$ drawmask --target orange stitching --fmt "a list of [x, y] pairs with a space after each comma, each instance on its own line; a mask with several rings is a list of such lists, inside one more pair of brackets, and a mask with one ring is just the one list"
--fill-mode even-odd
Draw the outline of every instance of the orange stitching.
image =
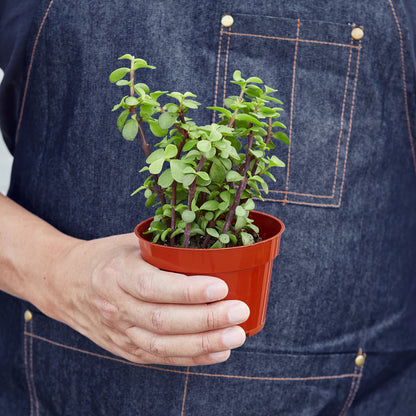
[[189, 366], [187, 367], [186, 376], [184, 390], [183, 397], [181, 413], [181, 416], [183, 416], [184, 415], [185, 403], [187, 391], [187, 388], [189, 376], [189, 368], [190, 368]]
[[[33, 359], [33, 338], [31, 338], [30, 341], [30, 367], [31, 381], [35, 403], [35, 405], [36, 415], [39, 416], [39, 401], [37, 396], [35, 383], [34, 378]], [[32, 322], [31, 325], [30, 323], [32, 331]]]
[[108, 359], [117, 362], [134, 366], [160, 371], [178, 374], [186, 374], [198, 376], [223, 378], [227, 378], [247, 380], [266, 381], [303, 381], [324, 380], [341, 379], [353, 377], [358, 377], [357, 375], [352, 373], [329, 376], [295, 377], [260, 377], [240, 376], [221, 374], [200, 373], [196, 372], [170, 369], [149, 365], [135, 363], [122, 359], [115, 358], [100, 354], [80, 349], [53, 341], [49, 339], [25, 331], [25, 335], [29, 336], [56, 346], [100, 358]]
[[[222, 44], [222, 40], [224, 32], [223, 33], [222, 27], [220, 31], [220, 36], [218, 50], [217, 59], [216, 80], [215, 84], [214, 103], [214, 107], [218, 106], [217, 105], [218, 90], [219, 78], [220, 64], [221, 56]], [[212, 121], [214, 124], [216, 115], [216, 111], [214, 111]]]
[[395, 10], [392, 0], [388, 0], [397, 26], [399, 36], [400, 48], [401, 59], [402, 77], [404, 98], [406, 115], [409, 136], [411, 149], [415, 171], [416, 173], [416, 155], [411, 128], [411, 124], [408, 105], [407, 91], [406, 78], [405, 63], [404, 54], [402, 33], [400, 25]]
[[[339, 208], [341, 204], [325, 204], [308, 202], [289, 200], [287, 200], [286, 203], [300, 205], [313, 206], [320, 207]], [[284, 200], [282, 199], [267, 198], [263, 198], [264, 201], [275, 202], [284, 202]], [[254, 199], [260, 200], [260, 198], [256, 198]]]
[[[307, 43], [318, 44], [334, 46], [345, 47], [352, 47], [348, 44], [344, 44], [340, 43], [330, 42], [311, 40], [303, 39], [291, 38], [279, 37], [262, 35], [254, 34], [250, 34], [234, 32], [230, 32], [229, 35], [252, 37], [262, 38], [275, 40], [279, 40], [297, 42]], [[360, 48], [359, 44], [358, 46], [353, 46], [354, 49], [360, 49]]]
[[20, 130], [25, 104], [28, 89], [30, 78], [30, 76], [33, 64], [38, 41], [45, 22], [54, 1], [55, 0], [51, 0], [41, 23], [32, 49], [32, 53], [26, 78], [25, 86], [20, 111], [18, 123], [16, 131], [16, 138], [15, 140], [17, 143]]
[[[364, 364], [359, 370], [357, 377], [352, 381], [349, 395], [348, 396], [343, 408], [338, 416], [345, 416], [350, 408], [353, 402], [358, 391], [358, 390], [361, 380], [364, 368]], [[354, 374], [358, 373], [357, 372], [357, 365], [355, 368]], [[365, 353], [364, 356], [366, 356]]]
[[[24, 336], [24, 359], [25, 367], [26, 381], [28, 386], [30, 407], [30, 416], [34, 415], [33, 414], [33, 401], [32, 390], [32, 386], [30, 382], [29, 369], [27, 351], [27, 337], [28, 336]], [[24, 329], [24, 334], [26, 335], [27, 323], [28, 322], [25, 322]]]
[[[338, 416], [344, 416], [347, 409], [347, 405], [353, 393], [357, 379], [353, 378], [351, 384], [349, 392], [347, 398], [341, 411]], [[358, 372], [358, 367], [356, 366], [355, 365], [354, 374], [357, 374]]]
[[161, 371], [174, 373], [179, 374], [186, 374], [186, 371], [167, 369], [155, 366], [147, 365], [143, 364], [135, 363], [122, 359], [115, 358], [100, 354], [80, 349], [53, 341], [49, 339], [39, 336], [29, 332], [25, 332], [24, 334], [34, 338], [51, 344], [63, 348], [93, 356], [98, 358], [102, 358], [121, 363], [149, 369], [157, 370]]
[[[348, 154], [351, 135], [352, 125], [353, 114], [355, 103], [356, 91], [357, 87], [359, 70], [360, 58], [360, 48], [357, 55], [356, 70], [352, 97], [352, 101], [350, 114], [349, 127], [345, 152], [345, 156], [344, 163], [342, 181], [340, 187], [340, 193], [339, 198], [338, 205], [340, 207], [343, 193], [343, 188], [345, 180], [346, 168], [348, 158]], [[361, 43], [361, 41], [358, 42]]]
[[[349, 77], [351, 65], [353, 39], [351, 39], [351, 46], [349, 55], [348, 64], [344, 94], [341, 115], [340, 130], [338, 144], [337, 149], [337, 153], [335, 169], [333, 186], [332, 193], [333, 198], [335, 194], [336, 183], [338, 175], [338, 168], [340, 148], [343, 131], [344, 121], [344, 116], [346, 101], [347, 93], [349, 82]], [[353, 24], [353, 28], [356, 26]]]
[[289, 183], [289, 178], [290, 162], [292, 142], [292, 136], [293, 114], [294, 100], [295, 84], [296, 70], [297, 60], [298, 44], [300, 29], [300, 20], [298, 19], [296, 38], [294, 57], [293, 67], [291, 99], [290, 114], [289, 137], [289, 141], [290, 145], [288, 151], [287, 169], [286, 180], [285, 196], [284, 200], [283, 205], [285, 205], [287, 201], [287, 194]]
[[[231, 37], [229, 35], [227, 43], [226, 55], [224, 75], [223, 97], [223, 106], [225, 105], [226, 93], [227, 75], [228, 66], [229, 58], [229, 51], [230, 41]], [[229, 28], [229, 32], [231, 32], [231, 28]], [[226, 33], [228, 32], [223, 32]]]
[[[301, 193], [291, 191], [285, 192], [287, 191], [275, 190], [269, 190], [270, 193], [282, 193], [292, 195], [309, 197], [320, 198], [329, 199], [333, 198], [333, 195], [317, 195], [313, 194]], [[291, 201], [286, 201], [289, 202]]]
[[240, 379], [254, 381], [252, 380], [259, 381], [311, 381], [324, 380], [341, 379], [353, 377], [357, 377], [357, 375], [352, 373], [350, 374], [345, 374], [330, 376], [325, 376], [303, 377], [262, 377], [240, 376], [229, 375], [221, 374], [199, 373], [190, 372], [190, 374], [200, 376], [221, 378]]

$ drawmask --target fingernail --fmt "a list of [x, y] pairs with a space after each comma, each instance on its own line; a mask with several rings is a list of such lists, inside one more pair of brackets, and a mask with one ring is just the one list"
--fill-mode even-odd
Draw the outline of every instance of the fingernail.
[[222, 336], [223, 342], [225, 346], [231, 349], [234, 348], [241, 346], [244, 342], [246, 337], [244, 332], [241, 327], [232, 327], [234, 328], [229, 328], [224, 331]]
[[228, 315], [230, 323], [238, 324], [243, 322], [247, 320], [249, 316], [250, 312], [250, 311], [247, 305], [241, 302], [239, 302], [234, 305], [228, 310]]
[[210, 356], [211, 359], [216, 362], [222, 362], [228, 359], [230, 355], [230, 351], [228, 349], [227, 351], [223, 351], [219, 352], [211, 353]]
[[218, 300], [222, 299], [226, 296], [228, 292], [228, 288], [225, 282], [218, 282], [207, 287], [206, 294], [209, 300]]

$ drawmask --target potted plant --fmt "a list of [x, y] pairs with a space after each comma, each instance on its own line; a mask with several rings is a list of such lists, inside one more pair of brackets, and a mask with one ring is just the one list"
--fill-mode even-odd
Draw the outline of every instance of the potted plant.
[[[273, 138], [289, 144], [288, 137], [280, 130], [286, 128], [278, 119], [282, 110], [280, 101], [272, 95], [276, 90], [267, 86], [262, 87], [263, 81], [255, 76], [243, 80], [240, 71], [235, 71], [231, 82], [239, 87], [239, 94], [226, 99], [223, 107], [206, 107], [220, 115], [220, 122], [207, 125], [197, 125], [189, 116], [190, 111], [199, 109], [200, 104], [193, 93], [185, 92], [150, 91], [148, 86], [135, 80], [135, 71], [142, 68], [155, 69], [145, 61], [128, 54], [118, 59], [129, 60], [129, 66], [116, 69], [110, 76], [110, 81], [129, 90], [112, 111], [121, 110], [117, 123], [124, 139], [131, 141], [138, 136], [147, 159], [141, 172], [149, 172], [143, 184], [132, 195], [144, 191], [147, 207], [155, 207], [155, 216], [139, 224], [135, 230], [144, 260], [162, 269], [187, 274], [208, 274], [224, 279], [229, 287], [228, 299], [239, 299], [247, 303], [251, 311], [249, 319], [242, 325], [248, 336], [255, 335], [264, 325], [272, 265], [279, 250], [280, 237], [284, 229], [283, 223], [272, 216], [255, 211], [254, 197], [262, 199], [262, 192], [269, 192], [265, 176], [275, 180], [270, 168], [286, 166], [277, 156], [268, 154], [274, 147]], [[145, 132], [145, 124], [159, 141], [151, 151]], [[160, 105], [161, 98], [168, 102]]]

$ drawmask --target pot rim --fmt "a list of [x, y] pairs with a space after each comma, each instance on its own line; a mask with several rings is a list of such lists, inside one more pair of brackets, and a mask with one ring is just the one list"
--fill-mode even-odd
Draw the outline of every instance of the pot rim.
[[159, 248], [163, 247], [164, 250], [185, 250], [188, 252], [199, 252], [207, 250], [211, 253], [214, 253], [219, 251], [224, 252], [224, 250], [243, 250], [249, 247], [257, 247], [268, 244], [270, 240], [278, 238], [284, 231], [285, 229], [284, 223], [279, 219], [269, 214], [264, 213], [259, 211], [251, 211], [250, 214], [266, 217], [271, 220], [280, 224], [280, 229], [278, 232], [267, 238], [249, 245], [219, 248], [194, 248], [174, 247], [151, 242], [142, 236], [138, 229], [145, 223], [152, 221], [154, 217], [151, 217], [139, 223], [135, 228], [134, 232], [136, 236], [142, 241], [151, 246], [154, 246]]

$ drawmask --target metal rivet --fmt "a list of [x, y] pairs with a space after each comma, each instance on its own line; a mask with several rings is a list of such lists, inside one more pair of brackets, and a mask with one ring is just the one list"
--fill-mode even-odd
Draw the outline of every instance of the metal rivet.
[[32, 320], [33, 316], [31, 311], [30, 310], [26, 310], [24, 314], [24, 318], [26, 322], [28, 322]]
[[358, 367], [362, 367], [364, 364], [365, 360], [365, 356], [361, 354], [359, 354], [355, 359], [355, 365]]
[[358, 28], [354, 28], [351, 33], [352, 38], [356, 40], [361, 40], [363, 38], [364, 34], [363, 30], [362, 29], [357, 27]]
[[233, 25], [234, 21], [233, 17], [230, 15], [223, 15], [221, 20], [221, 24], [225, 27], [231, 27]]

